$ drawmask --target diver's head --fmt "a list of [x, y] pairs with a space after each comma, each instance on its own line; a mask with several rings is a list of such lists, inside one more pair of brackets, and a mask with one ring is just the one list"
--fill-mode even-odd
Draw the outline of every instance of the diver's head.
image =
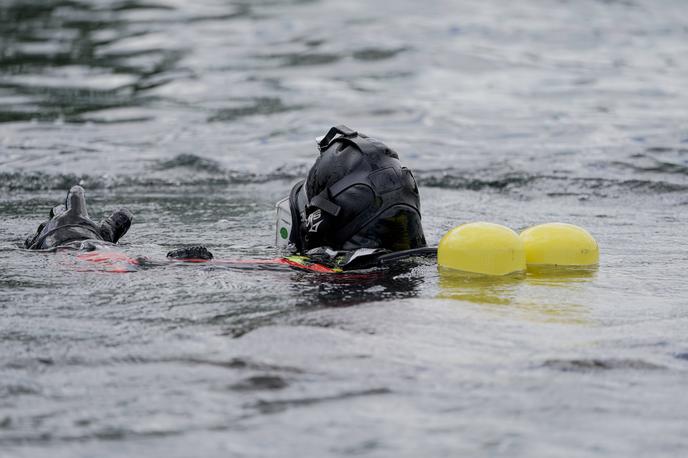
[[318, 247], [325, 246], [338, 250], [354, 250], [360, 248], [381, 248], [397, 251], [427, 246], [421, 224], [419, 192], [411, 170], [401, 166], [397, 153], [378, 141], [353, 131], [345, 126], [332, 127], [318, 143], [320, 154], [305, 179], [296, 184], [292, 189], [289, 197], [278, 203], [277, 240], [279, 245], [293, 244], [298, 251], [303, 252]]

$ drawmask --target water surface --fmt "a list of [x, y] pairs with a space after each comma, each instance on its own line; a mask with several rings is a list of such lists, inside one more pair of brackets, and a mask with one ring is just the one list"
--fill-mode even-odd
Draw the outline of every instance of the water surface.
[[[688, 347], [687, 270], [688, 266], [688, 9], [682, 0], [477, 2], [440, 0], [387, 2], [176, 0], [4, 0], [0, 12], [0, 456], [276, 456], [684, 456], [688, 450]], [[340, 122], [376, 137], [395, 148], [420, 181], [425, 234], [433, 245], [450, 227], [483, 219], [519, 229], [551, 220], [585, 226], [601, 243], [601, 263], [597, 272], [499, 281], [464, 281], [440, 276], [431, 262], [404, 265], [370, 278], [325, 276], [288, 270], [174, 265], [116, 274], [76, 269], [73, 255], [28, 253], [17, 246], [74, 183], [86, 187], [92, 216], [98, 218], [123, 205], [135, 214], [135, 223], [121, 245], [127, 253], [161, 260], [171, 247], [203, 242], [220, 258], [274, 257], [273, 206], [307, 170], [316, 155], [313, 139]]]

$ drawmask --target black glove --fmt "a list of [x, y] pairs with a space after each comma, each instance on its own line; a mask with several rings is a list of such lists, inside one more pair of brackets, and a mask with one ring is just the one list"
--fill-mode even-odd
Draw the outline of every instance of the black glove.
[[118, 240], [125, 235], [130, 228], [133, 216], [129, 210], [125, 208], [121, 208], [112, 213], [111, 215], [100, 222], [100, 233], [103, 240], [113, 243], [117, 243]]
[[206, 247], [202, 246], [192, 246], [190, 247], [178, 248], [167, 253], [167, 257], [171, 259], [182, 260], [213, 260], [213, 255]]
[[87, 211], [84, 189], [79, 186], [74, 186], [69, 191], [64, 205], [58, 205], [51, 210], [49, 220], [39, 225], [36, 233], [28, 237], [25, 242], [25, 247], [29, 249], [45, 249], [54, 248], [71, 242], [92, 239], [115, 243], [127, 232], [131, 224], [132, 216], [128, 210], [124, 209], [118, 210], [98, 224], [91, 220]]

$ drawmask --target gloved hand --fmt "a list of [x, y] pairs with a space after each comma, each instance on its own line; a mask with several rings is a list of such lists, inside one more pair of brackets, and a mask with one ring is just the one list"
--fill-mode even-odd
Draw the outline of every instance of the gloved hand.
[[214, 256], [206, 247], [198, 245], [200, 246], [194, 246], [179, 248], [171, 251], [167, 253], [167, 258], [185, 261], [205, 261], [212, 260]]
[[115, 243], [129, 230], [133, 216], [127, 209], [119, 209], [110, 216], [99, 223], [92, 222], [87, 211], [84, 189], [80, 186], [74, 186], [69, 191], [64, 205], [58, 205], [51, 210], [49, 220], [39, 225], [36, 233], [28, 237], [25, 242], [25, 247], [29, 249], [45, 249], [54, 248], [71, 242], [92, 239]]

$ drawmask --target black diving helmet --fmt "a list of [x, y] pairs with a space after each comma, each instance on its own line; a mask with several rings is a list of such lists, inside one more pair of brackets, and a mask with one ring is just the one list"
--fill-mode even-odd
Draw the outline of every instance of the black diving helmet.
[[289, 196], [277, 203], [276, 243], [278, 247], [290, 247], [301, 253], [320, 247], [328, 247], [335, 250], [348, 251], [364, 248], [377, 248], [396, 251], [425, 247], [426, 243], [421, 223], [420, 199], [417, 185], [411, 171], [401, 165], [397, 154], [383, 143], [341, 125], [332, 128], [317, 143], [320, 154], [305, 178], [294, 185]]

